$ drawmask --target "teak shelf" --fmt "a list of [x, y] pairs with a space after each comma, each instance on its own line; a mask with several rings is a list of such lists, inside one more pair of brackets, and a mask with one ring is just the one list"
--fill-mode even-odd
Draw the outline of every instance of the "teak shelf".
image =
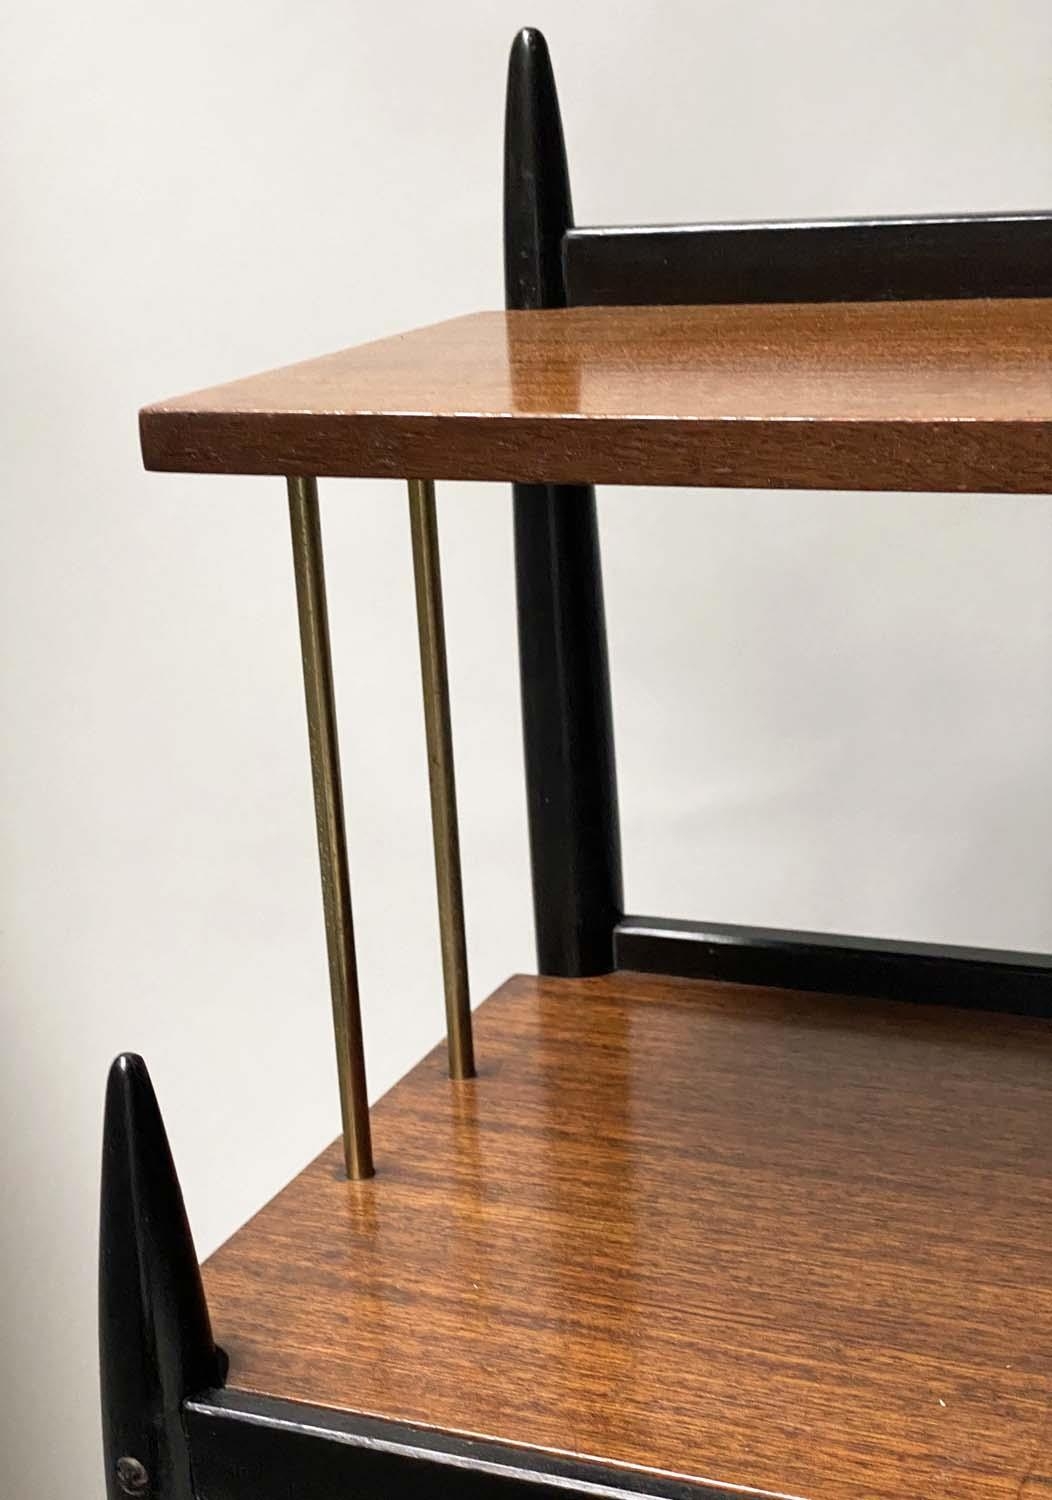
[[[145, 408], [140, 417], [144, 460], [151, 469], [283, 476], [288, 494], [344, 1134], [200, 1268], [146, 1065], [124, 1054], [110, 1072], [104, 1141], [100, 1259], [100, 1346], [108, 1494], [167, 1500], [446, 1500], [798, 1498], [802, 1500], [1052, 1500], [1052, 957], [625, 915], [594, 483], [1052, 493], [1052, 215], [614, 230], [574, 228], [554, 81], [542, 37], [524, 31], [512, 49], [506, 130], [505, 241], [508, 310], [470, 316]], [[368, 1110], [316, 479], [328, 475], [408, 479], [448, 1040]], [[512, 481], [527, 797], [539, 976], [512, 979], [470, 1014], [434, 480]]]
[[141, 415], [144, 460], [150, 469], [253, 474], [503, 480], [541, 483], [1047, 492], [1052, 488], [1052, 302], [1038, 298], [947, 302], [571, 309], [475, 314], [149, 407]]
[[238, 1390], [617, 1465], [661, 1468], [711, 1485], [812, 1498], [1015, 1495], [1002, 1475], [1032, 1472], [1026, 1495], [1046, 1493], [1049, 1333], [1052, 1317], [1048, 1221], [1052, 1189], [1052, 1035], [1043, 1021], [858, 1000], [623, 973], [606, 979], [513, 979], [476, 1012], [480, 1077], [450, 1090], [435, 1052], [375, 1106], [381, 1169], [373, 1180], [348, 1188], [336, 1144], [284, 1190], [204, 1266], [207, 1299]]

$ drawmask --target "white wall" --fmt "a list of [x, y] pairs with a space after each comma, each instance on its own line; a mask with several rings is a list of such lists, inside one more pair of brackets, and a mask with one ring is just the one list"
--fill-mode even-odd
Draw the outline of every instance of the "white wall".
[[[146, 400], [500, 301], [500, 138], [505, 50], [519, 23], [544, 25], [556, 60], [581, 222], [1028, 208], [1052, 201], [1052, 13], [1045, 0], [604, 4], [451, 0], [435, 5], [210, 0], [166, 5], [39, 3], [5, 8], [0, 45], [3, 537], [3, 879], [0, 1494], [101, 1495], [94, 1338], [96, 1198], [101, 1099], [107, 1062], [122, 1047], [145, 1053], [160, 1093], [202, 1254], [210, 1250], [338, 1128], [284, 495], [280, 481], [145, 476], [137, 462], [135, 409]], [[630, 906], [650, 911], [1021, 946], [1052, 946], [1052, 519], [1043, 500], [618, 492], [601, 497]], [[395, 485], [327, 484], [324, 509], [371, 1085], [381, 1092], [440, 1034], [441, 1016], [405, 503]], [[532, 959], [515, 661], [509, 499], [503, 488], [448, 486], [440, 498], [473, 979], [477, 995]]]

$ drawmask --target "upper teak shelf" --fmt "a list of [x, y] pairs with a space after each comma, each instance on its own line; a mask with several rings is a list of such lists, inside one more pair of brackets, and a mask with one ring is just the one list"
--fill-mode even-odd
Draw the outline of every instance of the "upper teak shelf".
[[154, 470], [255, 474], [784, 488], [1052, 493], [1052, 298], [995, 300], [575, 309], [478, 313], [147, 407], [140, 417], [144, 464]]

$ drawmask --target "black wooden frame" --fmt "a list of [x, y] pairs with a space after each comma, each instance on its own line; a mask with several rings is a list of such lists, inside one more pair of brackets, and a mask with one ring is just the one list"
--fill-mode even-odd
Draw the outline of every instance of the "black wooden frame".
[[105, 1105], [100, 1210], [99, 1290], [99, 1334], [103, 1443], [108, 1500], [139, 1494], [157, 1500], [196, 1500], [182, 1410], [185, 1399], [196, 1391], [222, 1385], [227, 1361], [214, 1344], [197, 1258], [166, 1133], [148, 1072], [141, 1057], [124, 1053], [111, 1067]]
[[[612, 961], [612, 929], [622, 910], [622, 878], [611, 702], [595, 496], [591, 486], [519, 485], [513, 488], [520, 670], [532, 877], [539, 972], [578, 976], [609, 971]], [[566, 306], [562, 251], [573, 214], [560, 113], [547, 46], [541, 33], [528, 28], [515, 38], [509, 63], [505, 127], [504, 186], [504, 251], [507, 306], [516, 310]]]
[[287, 1500], [293, 1495], [308, 1500], [359, 1495], [415, 1500], [501, 1500], [566, 1500], [566, 1496], [611, 1500], [730, 1500], [726, 1488], [687, 1482], [495, 1442], [467, 1438], [423, 1428], [232, 1391], [208, 1391], [184, 1403], [184, 1419], [200, 1500]]
[[621, 969], [848, 995], [855, 995], [1045, 1017], [1052, 1016], [1052, 955], [726, 924], [678, 921], [660, 918], [626, 917], [614, 927], [614, 964]]
[[1052, 214], [1025, 213], [817, 221], [567, 229], [562, 248], [567, 301], [572, 305], [655, 305], [956, 299], [1048, 296], [1052, 291]]
[[[615, 764], [596, 510], [592, 490], [515, 487], [517, 585], [528, 810], [539, 973], [558, 975], [596, 974], [613, 967], [909, 999], [949, 1000], [1041, 1014], [1052, 1008], [1052, 961], [1037, 955], [623, 916]], [[1020, 213], [808, 222], [607, 227], [574, 227], [559, 106], [548, 51], [538, 31], [521, 32], [511, 54], [505, 134], [505, 258], [508, 307], [923, 299], [1052, 295], [1052, 213]]]

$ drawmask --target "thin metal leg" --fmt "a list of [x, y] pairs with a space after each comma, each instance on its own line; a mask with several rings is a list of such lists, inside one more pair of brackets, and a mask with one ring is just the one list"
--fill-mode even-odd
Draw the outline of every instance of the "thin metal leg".
[[465, 936], [463, 901], [436, 510], [433, 481], [409, 480], [408, 488], [427, 748], [446, 1013], [450, 1077], [463, 1080], [475, 1075]]
[[349, 879], [320, 522], [316, 479], [290, 477], [287, 481], [311, 763], [341, 1107], [346, 1170], [350, 1178], [359, 1179], [374, 1175]]

